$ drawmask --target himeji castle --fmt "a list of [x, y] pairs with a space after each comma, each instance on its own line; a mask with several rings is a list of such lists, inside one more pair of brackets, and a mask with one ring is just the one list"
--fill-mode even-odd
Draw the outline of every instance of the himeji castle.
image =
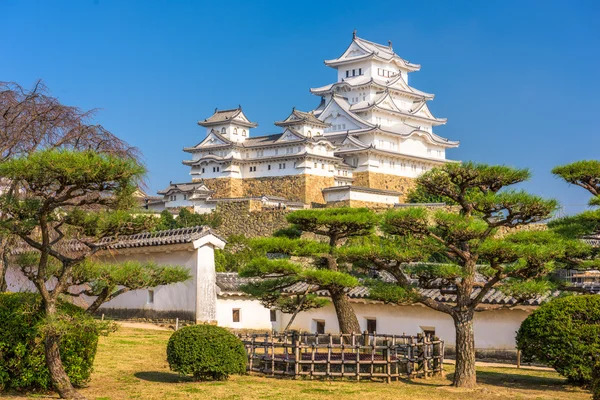
[[[256, 126], [240, 107], [226, 110], [215, 110], [211, 116], [197, 123], [206, 129], [206, 137], [196, 145], [183, 148], [191, 156], [182, 162], [190, 168], [192, 183], [172, 184], [160, 193], [166, 207], [196, 198], [205, 201], [212, 199], [270, 196], [306, 204], [348, 204], [351, 199], [356, 206], [363, 203], [390, 204], [401, 202], [409, 189], [414, 185], [414, 178], [433, 167], [446, 163], [446, 149], [458, 147], [459, 143], [434, 134], [435, 127], [446, 123], [446, 119], [434, 117], [427, 104], [435, 96], [409, 86], [409, 74], [420, 70], [420, 65], [409, 62], [395, 53], [391, 42], [387, 45], [377, 44], [358, 37], [354, 31], [351, 43], [338, 58], [324, 61], [325, 65], [336, 70], [338, 79], [333, 83], [309, 90], [320, 99], [320, 104], [313, 110], [305, 112], [293, 108], [287, 117], [275, 123], [281, 133], [256, 137], [250, 133]], [[177, 188], [186, 187], [188, 192], [184, 193]]]

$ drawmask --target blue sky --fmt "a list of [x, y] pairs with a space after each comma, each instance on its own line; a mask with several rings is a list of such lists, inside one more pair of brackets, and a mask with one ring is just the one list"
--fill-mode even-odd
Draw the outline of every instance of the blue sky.
[[272, 122], [286, 117], [293, 106], [305, 111], [314, 108], [320, 100], [307, 90], [335, 81], [335, 71], [323, 65], [323, 60], [338, 57], [350, 42], [353, 28], [359, 36], [382, 44], [392, 39], [395, 51], [403, 58], [422, 65], [421, 71], [411, 74], [411, 86], [437, 95], [430, 107], [436, 116], [448, 118], [448, 124], [437, 129], [438, 134], [461, 142], [460, 148], [448, 152], [448, 158], [529, 167], [535, 177], [522, 187], [537, 194], [559, 199], [568, 214], [580, 210], [589, 197], [582, 189], [570, 187], [553, 177], [549, 171], [555, 165], [588, 158], [600, 159], [600, 132], [598, 121], [600, 106], [600, 2], [594, 1], [410, 1], [372, 2], [360, 1], [278, 2], [122, 1], [115, 0], [41, 1], [0, 0], [0, 35], [3, 39], [0, 60], [0, 80], [17, 82], [29, 88], [40, 77], [63, 103], [88, 109], [99, 108], [97, 121], [142, 151], [149, 171], [148, 183], [152, 192], [174, 181], [189, 181], [188, 170], [180, 162], [188, 156], [180, 149], [198, 143], [206, 133], [195, 122], [208, 116], [217, 108], [230, 108], [241, 104], [248, 118], [259, 123], [253, 135], [278, 132]]

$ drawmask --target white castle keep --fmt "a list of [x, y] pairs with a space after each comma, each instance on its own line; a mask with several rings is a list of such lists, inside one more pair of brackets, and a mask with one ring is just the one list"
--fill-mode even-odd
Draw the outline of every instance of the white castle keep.
[[[427, 104], [435, 96], [409, 86], [409, 74], [419, 70], [421, 66], [403, 59], [394, 52], [391, 42], [386, 46], [359, 38], [354, 31], [351, 43], [340, 57], [324, 62], [338, 72], [336, 82], [309, 90], [321, 99], [315, 110], [304, 112], [294, 109], [287, 118], [274, 123], [281, 129], [280, 133], [264, 136], [253, 136], [250, 131], [258, 126], [243, 113], [242, 107], [226, 110], [215, 110], [214, 114], [197, 123], [206, 129], [206, 137], [194, 146], [183, 148], [192, 158], [182, 162], [189, 167], [193, 182], [173, 184], [161, 192], [164, 207], [191, 205], [196, 197], [206, 207], [206, 201], [228, 198], [267, 197], [307, 204], [316, 203], [351, 205], [398, 203], [412, 186], [415, 178], [425, 171], [450, 161], [446, 159], [446, 149], [456, 147], [460, 144], [433, 133], [434, 127], [447, 123], [445, 119], [434, 117]], [[178, 188], [186, 187], [189, 192], [185, 193]]]

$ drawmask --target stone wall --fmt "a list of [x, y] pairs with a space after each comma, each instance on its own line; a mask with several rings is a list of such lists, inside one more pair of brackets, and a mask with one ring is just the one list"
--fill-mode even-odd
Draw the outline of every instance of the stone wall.
[[227, 198], [244, 197], [242, 179], [234, 178], [213, 178], [211, 179], [206, 179], [194, 180], [197, 181], [201, 181], [210, 189], [216, 191], [213, 195], [214, 198]]
[[304, 175], [305, 177], [304, 186], [305, 184], [305, 203], [308, 204], [315, 203], [320, 204], [324, 204], [325, 202], [322, 192], [322, 188], [331, 187], [335, 185], [334, 177], [326, 177], [310, 175]]
[[285, 216], [292, 211], [284, 210], [259, 210], [254, 201], [237, 201], [233, 202], [222, 202], [217, 205], [216, 212], [220, 215], [222, 222], [220, 226], [216, 229], [217, 233], [226, 238], [232, 235], [243, 235], [246, 237], [257, 237], [270, 236], [276, 231], [289, 226]]
[[396, 191], [401, 193], [400, 198], [400, 202], [404, 202], [409, 191], [416, 186], [416, 182], [414, 178], [404, 177], [386, 174], [377, 173], [366, 171], [368, 172], [357, 172], [353, 173], [354, 180], [353, 185], [367, 187], [376, 189], [380, 189]]
[[272, 177], [250, 178], [243, 179], [243, 192], [245, 197], [258, 197], [263, 195], [272, 196], [279, 196], [291, 201], [298, 201], [307, 204], [316, 203], [321, 204], [325, 203], [321, 190], [326, 187], [334, 186], [334, 177], [325, 177], [303, 174], [301, 175], [292, 175], [277, 177]]
[[279, 196], [291, 201], [300, 201], [304, 202], [305, 197], [303, 179], [303, 175], [287, 175], [289, 176], [273, 177], [247, 178], [243, 179], [243, 192], [245, 197], [258, 197], [263, 195], [270, 196]]

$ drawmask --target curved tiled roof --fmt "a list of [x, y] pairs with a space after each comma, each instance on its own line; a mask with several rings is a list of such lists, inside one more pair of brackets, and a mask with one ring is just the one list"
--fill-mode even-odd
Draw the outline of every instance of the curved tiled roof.
[[[209, 226], [196, 226], [194, 227], [182, 228], [152, 232], [145, 232], [132, 235], [124, 235], [116, 238], [110, 237], [105, 238], [96, 243], [92, 243], [92, 246], [99, 247], [103, 249], [111, 249], [115, 250], [120, 249], [148, 247], [190, 243], [208, 235], [212, 235], [225, 242], [223, 238], [217, 234]], [[64, 241], [60, 247], [65, 251], [75, 253], [86, 251], [91, 249], [81, 241], [77, 240]], [[13, 248], [13, 254], [20, 254], [33, 250], [27, 244], [23, 243]]]
[[[560, 291], [555, 291], [546, 295], [522, 302], [511, 296], [507, 295], [496, 289], [491, 289], [482, 299], [481, 304], [490, 305], [516, 305], [537, 306], [559, 295]], [[222, 291], [221, 296], [236, 295], [247, 295], [239, 289], [242, 284], [259, 281], [261, 279], [255, 278], [242, 278], [236, 273], [217, 273], [217, 285]], [[420, 292], [427, 297], [440, 302], [449, 303], [454, 303], [457, 295], [445, 293], [439, 289], [420, 289]], [[358, 286], [347, 290], [348, 297], [355, 299], [369, 299], [369, 288], [365, 286]], [[306, 292], [310, 285], [301, 281], [283, 290], [286, 294], [301, 294]], [[317, 291], [316, 293], [323, 296], [328, 296], [327, 291]], [[477, 288], [473, 291], [473, 297], [478, 295], [481, 289]]]

